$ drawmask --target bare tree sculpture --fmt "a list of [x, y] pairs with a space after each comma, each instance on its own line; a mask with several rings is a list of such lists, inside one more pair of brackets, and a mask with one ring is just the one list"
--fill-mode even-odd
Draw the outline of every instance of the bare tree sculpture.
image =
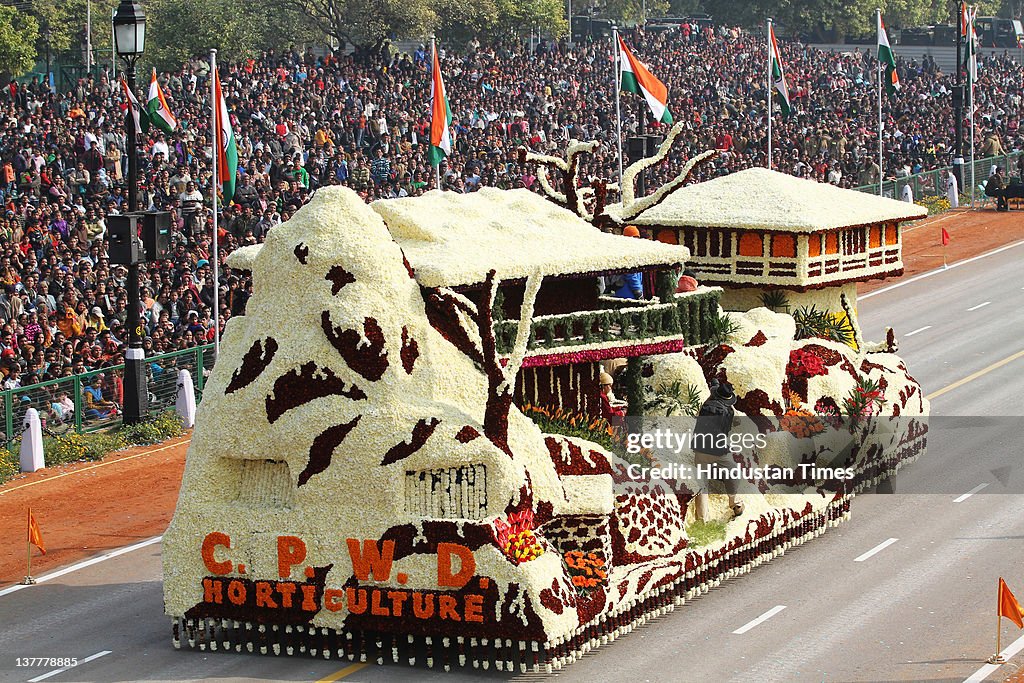
[[504, 362], [498, 351], [493, 328], [495, 303], [500, 283], [493, 268], [485, 279], [481, 302], [477, 305], [463, 295], [449, 288], [440, 288], [426, 292], [427, 313], [432, 325], [447, 339], [470, 358], [479, 363], [487, 378], [488, 388], [483, 426], [485, 436], [496, 446], [511, 455], [508, 443], [508, 415], [512, 403], [515, 380], [524, 360], [531, 332], [534, 305], [544, 277], [538, 270], [527, 278], [515, 340], [509, 358]]
[[[531, 152], [520, 148], [520, 163], [534, 163], [538, 165], [538, 178], [542, 192], [551, 200], [591, 222], [600, 223], [608, 222], [610, 218], [605, 212], [605, 198], [608, 190], [621, 189], [621, 215], [617, 216], [615, 222], [624, 223], [662, 202], [668, 196], [687, 182], [698, 165], [714, 157], [718, 152], [714, 150], [707, 151], [689, 160], [679, 174], [650, 195], [637, 199], [635, 195], [636, 179], [642, 171], [665, 160], [672, 146], [683, 129], [681, 121], [673, 127], [654, 156], [635, 162], [624, 170], [621, 184], [607, 184], [601, 181], [594, 182], [590, 187], [579, 187], [579, 165], [581, 154], [593, 154], [599, 144], [595, 141], [584, 143], [572, 139], [568, 145], [565, 158]], [[561, 175], [561, 192], [553, 186], [548, 175], [548, 169], [553, 169]], [[588, 202], [593, 202], [593, 211], [587, 209]]]

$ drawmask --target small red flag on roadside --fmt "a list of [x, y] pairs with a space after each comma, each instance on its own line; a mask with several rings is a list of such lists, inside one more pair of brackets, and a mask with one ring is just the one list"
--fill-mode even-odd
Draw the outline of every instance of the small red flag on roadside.
[[943, 227], [941, 230], [941, 237], [942, 245], [945, 246], [949, 244], [951, 240], [950, 235], [947, 230]]
[[29, 508], [28, 515], [28, 542], [33, 545], [39, 548], [43, 555], [46, 554], [45, 546], [42, 537], [40, 529]]
[[1000, 617], [1008, 618], [1020, 628], [1024, 628], [1024, 610], [1006, 584], [1004, 580], [1000, 576], [999, 581], [999, 597], [998, 612]]

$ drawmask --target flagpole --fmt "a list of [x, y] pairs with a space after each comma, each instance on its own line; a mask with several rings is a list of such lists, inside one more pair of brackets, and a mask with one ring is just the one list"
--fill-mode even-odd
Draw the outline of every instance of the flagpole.
[[[433, 71], [434, 64], [439, 65], [439, 61], [437, 57], [436, 39], [436, 35], [431, 35], [431, 49], [432, 53], [431, 60], [431, 67]], [[440, 162], [434, 167], [435, 179], [435, 186], [437, 190], [442, 190], [440, 172]], [[436, 97], [440, 94], [432, 91], [432, 96], [431, 107], [433, 112], [434, 105], [432, 97]], [[431, 73], [432, 82], [437, 79], [437, 74]]]
[[116, 15], [116, 8], [112, 9], [111, 30], [111, 84], [116, 80], [116, 61], [115, 57], [116, 41], [113, 28], [113, 19]]
[[969, 109], [971, 120], [970, 140], [971, 150], [971, 202], [972, 210], [975, 206], [976, 179], [975, 156], [975, 126], [974, 79], [969, 76], [971, 79], [969, 90]]
[[971, 9], [968, 41], [969, 41], [968, 51], [969, 59], [968, 75], [969, 83], [969, 112], [971, 120], [970, 140], [971, 150], [971, 208], [975, 209], [976, 176], [975, 161], [975, 120], [974, 83], [977, 71], [977, 59], [976, 46], [974, 41], [975, 23], [977, 11], [977, 5]]
[[767, 93], [766, 97], [767, 105], [767, 167], [770, 171], [773, 165], [772, 160], [772, 115], [773, 85], [772, 62], [772, 18], [767, 18], [767, 50], [768, 56], [767, 65]]
[[617, 142], [618, 164], [618, 177], [620, 197], [622, 196], [623, 188], [623, 162], [622, 141], [620, 91], [621, 91], [621, 56], [620, 52], [618, 30], [617, 26], [613, 26], [613, 48], [614, 70], [614, 84], [616, 111], [616, 126]]
[[[882, 64], [879, 53], [877, 61], [878, 81], [878, 125], [879, 169], [879, 197], [883, 196], [884, 175], [883, 140], [882, 90], [883, 70]], [[882, 28], [881, 9], [876, 7], [877, 30], [881, 32]]]
[[[211, 187], [213, 215], [213, 276], [214, 302], [213, 320], [215, 329], [214, 348], [215, 361], [219, 356], [220, 341], [219, 320], [219, 228], [217, 187], [218, 183], [218, 140], [220, 132], [219, 117], [219, 103], [216, 90], [217, 78], [217, 72], [216, 49], [210, 49], [209, 54], [210, 58], [211, 96], [211, 122], [210, 126], [211, 136], [212, 166], [213, 173]], [[197, 372], [202, 372], [203, 368], [197, 368]]]
[[28, 524], [27, 531], [27, 538], [26, 542], [27, 548], [27, 572], [22, 582], [22, 585], [31, 585], [37, 582], [31, 577], [31, 510], [29, 507], [28, 511], [27, 524]]
[[999, 581], [997, 581], [997, 645], [995, 653], [987, 661], [991, 664], [1002, 664], [1006, 661], [1001, 654], [1001, 599], [1002, 595], [1001, 588], [1001, 576]]

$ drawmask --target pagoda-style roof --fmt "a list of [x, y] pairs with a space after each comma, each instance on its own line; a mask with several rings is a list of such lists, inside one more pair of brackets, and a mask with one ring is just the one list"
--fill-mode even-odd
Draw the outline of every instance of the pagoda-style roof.
[[[687, 226], [747, 229], [800, 233], [811, 233], [886, 222], [918, 219], [927, 216], [927, 211], [920, 206], [800, 178], [764, 168], [751, 168], [707, 181], [686, 186], [672, 193], [661, 203], [647, 210], [629, 222], [637, 225], [675, 227]], [[610, 214], [619, 207], [610, 207]]]
[[382, 218], [414, 270], [416, 280], [425, 287], [470, 287], [484, 282], [490, 269], [494, 269], [498, 280], [519, 280], [539, 271], [542, 275], [569, 277], [681, 265], [690, 255], [685, 247], [604, 233], [580, 217], [537, 194], [524, 189], [507, 191], [484, 187], [480, 191], [466, 194], [432, 191], [421, 197], [379, 200], [370, 205]]

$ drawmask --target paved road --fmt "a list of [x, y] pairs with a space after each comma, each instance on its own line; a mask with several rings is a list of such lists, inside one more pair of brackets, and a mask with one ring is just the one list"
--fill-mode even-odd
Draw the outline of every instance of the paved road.
[[[935, 392], [977, 372], [985, 373], [936, 397], [933, 404], [934, 418], [928, 454], [895, 481], [896, 495], [860, 496], [853, 503], [853, 520], [783, 557], [721, 587], [577, 662], [557, 677], [562, 680], [793, 681], [962, 680], [976, 671], [993, 648], [993, 600], [997, 575], [1004, 575], [1013, 586], [1024, 586], [1024, 475], [1008, 458], [1024, 420], [1024, 355], [989, 369], [1024, 349], [1024, 278], [1020, 277], [1024, 246], [1018, 247], [864, 299], [859, 310], [867, 338], [881, 338], [883, 322], [899, 321], [903, 357], [929, 391]], [[110, 651], [74, 669], [49, 677], [47, 681], [316, 680], [337, 673], [345, 664], [301, 658], [275, 658], [173, 650], [161, 603], [159, 543], [0, 598], [0, 681], [25, 681], [50, 672], [52, 668], [15, 669], [15, 656], [87, 657]], [[468, 680], [481, 678], [471, 673], [440, 674], [396, 667], [366, 667], [344, 675], [344, 681]], [[770, 611], [772, 616], [741, 634], [732, 633]], [[1005, 629], [1004, 646], [1018, 636], [1012, 626]], [[1004, 676], [1017, 668], [1015, 660], [1000, 672]]]

